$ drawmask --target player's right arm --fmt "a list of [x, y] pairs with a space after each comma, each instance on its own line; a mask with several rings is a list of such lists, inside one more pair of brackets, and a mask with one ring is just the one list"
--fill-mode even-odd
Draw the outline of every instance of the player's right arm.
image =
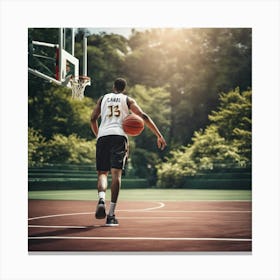
[[163, 150], [166, 146], [167, 145], [165, 140], [156, 125], [153, 121], [140, 107], [136, 102], [135, 100], [129, 97], [128, 98], [128, 106], [131, 111], [142, 118], [147, 126], [157, 137], [157, 144], [159, 149]]
[[91, 129], [95, 136], [97, 137], [98, 133], [98, 118], [100, 117], [101, 111], [101, 104], [103, 96], [99, 98], [95, 107], [93, 110], [92, 114], [91, 115]]

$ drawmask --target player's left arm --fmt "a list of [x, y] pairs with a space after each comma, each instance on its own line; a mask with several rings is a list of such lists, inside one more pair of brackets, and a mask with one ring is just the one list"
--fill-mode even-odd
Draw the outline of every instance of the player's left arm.
[[101, 111], [101, 104], [102, 98], [103, 97], [99, 98], [95, 107], [93, 110], [92, 114], [91, 115], [91, 129], [95, 136], [97, 137], [98, 133], [98, 118], [100, 117]]
[[130, 98], [128, 98], [128, 101], [129, 109], [134, 113], [142, 118], [147, 126], [157, 137], [157, 144], [159, 149], [163, 150], [166, 146], [167, 145], [165, 140], [158, 128], [149, 115], [144, 112], [136, 102], [134, 99]]

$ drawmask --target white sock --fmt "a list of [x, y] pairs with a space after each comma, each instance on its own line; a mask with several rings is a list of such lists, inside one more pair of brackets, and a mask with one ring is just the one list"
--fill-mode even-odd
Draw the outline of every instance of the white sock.
[[99, 199], [102, 198], [105, 202], [105, 193], [106, 192], [102, 191], [98, 193], [98, 197]]
[[108, 215], [111, 216], [113, 216], [115, 211], [116, 205], [116, 203], [110, 202], [110, 207]]

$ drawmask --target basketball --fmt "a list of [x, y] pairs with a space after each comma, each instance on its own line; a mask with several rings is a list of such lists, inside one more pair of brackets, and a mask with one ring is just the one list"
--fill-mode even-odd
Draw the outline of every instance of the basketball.
[[124, 132], [128, 135], [131, 136], [135, 136], [140, 135], [144, 128], [144, 123], [143, 119], [135, 114], [130, 114], [123, 120], [123, 124], [122, 124]]

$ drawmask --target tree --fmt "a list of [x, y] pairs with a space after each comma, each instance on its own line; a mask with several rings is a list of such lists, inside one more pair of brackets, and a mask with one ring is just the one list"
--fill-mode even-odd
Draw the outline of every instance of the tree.
[[125, 62], [128, 78], [130, 82], [152, 87], [164, 87], [171, 93], [170, 97], [171, 117], [170, 138], [174, 147], [189, 143], [194, 131], [204, 127], [209, 123], [208, 116], [211, 111], [215, 109], [218, 103], [218, 93], [227, 92], [239, 86], [242, 91], [251, 87], [251, 29], [247, 28], [203, 28], [181, 29], [151, 29], [144, 32], [133, 32], [128, 42], [131, 50], [126, 57]]
[[47, 140], [51, 139], [54, 134], [62, 134], [68, 136], [74, 133], [86, 139], [91, 139], [92, 135], [89, 124], [90, 120], [90, 116], [94, 103], [92, 99], [86, 97], [82, 100], [75, 100], [71, 99], [71, 90], [67, 88], [62, 88], [58, 86], [54, 86], [49, 89], [40, 91], [34, 96], [29, 96], [28, 101], [29, 117], [28, 122], [29, 126], [37, 130], [40, 130], [42, 134]]
[[72, 134], [67, 137], [61, 134], [54, 134], [51, 139], [47, 140], [37, 131], [32, 128], [28, 128], [28, 166], [37, 166], [45, 164], [53, 163], [74, 164], [94, 164], [95, 160], [95, 149], [96, 139], [89, 141], [80, 137], [75, 134]]
[[[163, 88], [148, 88], [142, 85], [136, 85], [128, 90], [128, 95], [134, 98], [143, 110], [145, 112], [152, 118], [164, 136], [169, 134], [170, 120], [170, 104], [169, 106], [170, 94]], [[140, 136], [134, 138], [135, 147], [131, 153], [131, 165], [135, 168], [135, 172], [138, 176], [151, 178], [153, 181], [156, 173], [155, 166], [158, 162], [160, 158], [163, 158], [164, 153], [160, 152], [157, 147], [155, 136], [149, 129], [144, 129]]]
[[[162, 131], [168, 143], [167, 151], [159, 152], [156, 147], [154, 139], [150, 132], [146, 129], [140, 136], [133, 139], [135, 146], [132, 165], [134, 169], [144, 176], [155, 173], [155, 168], [143, 170], [139, 165], [150, 166], [163, 159], [169, 150], [175, 150], [192, 143], [195, 131], [211, 134], [219, 143], [221, 139], [211, 130], [205, 129], [212, 121], [208, 118], [209, 114], [215, 116], [219, 102], [219, 93], [232, 91], [239, 86], [241, 93], [251, 87], [251, 28], [154, 28], [143, 32], [134, 31], [129, 39], [117, 34], [91, 34], [85, 29], [79, 29], [76, 35], [75, 55], [80, 59], [80, 67], [82, 67], [82, 39], [85, 33], [88, 39], [88, 74], [92, 80], [92, 85], [86, 88], [85, 94], [86, 98], [82, 103], [71, 100], [71, 93], [70, 89], [54, 86], [46, 81], [29, 74], [28, 87], [29, 95], [28, 102], [29, 115], [28, 124], [49, 142], [56, 134], [68, 137], [73, 133], [86, 140], [91, 140], [92, 136], [89, 127], [90, 111], [99, 97], [112, 90], [113, 81], [120, 76], [124, 77], [128, 82], [127, 94], [134, 96], [141, 106], [151, 115]], [[247, 125], [244, 119], [244, 127], [236, 126], [233, 133], [225, 131], [221, 128], [222, 122], [213, 120], [218, 129], [218, 135], [226, 141], [232, 141], [233, 145], [238, 148], [238, 153], [242, 152], [246, 158], [250, 158], [250, 116], [247, 115]], [[58, 38], [58, 29], [29, 29], [29, 40], [42, 40], [52, 43], [56, 43]], [[142, 153], [145, 148], [148, 153]]]
[[169, 157], [167, 157], [165, 162], [162, 162], [157, 165], [157, 186], [165, 188], [174, 188], [182, 186], [184, 182], [186, 176], [191, 176], [195, 175], [197, 171], [196, 166], [194, 162], [191, 157], [191, 151], [185, 147], [181, 147], [181, 149], [171, 150]]
[[235, 89], [226, 94], [224, 93], [220, 94], [220, 106], [218, 107], [218, 111], [213, 111], [211, 115], [209, 116], [209, 120], [218, 127], [218, 133], [228, 141], [238, 148], [239, 153], [246, 159], [246, 162], [251, 162], [251, 158], [252, 124], [252, 92], [251, 90], [240, 92], [239, 88]]
[[45, 162], [46, 161], [46, 157], [44, 153], [44, 148], [46, 144], [46, 140], [40, 133], [40, 132], [35, 130], [35, 129], [28, 127], [28, 166], [32, 166], [39, 165]]
[[226, 168], [251, 166], [251, 149], [252, 145], [251, 140], [251, 91], [245, 91], [240, 93], [238, 87], [237, 89], [220, 95], [220, 105], [217, 111], [212, 112], [208, 119], [212, 122], [205, 129], [195, 132], [192, 138], [192, 143], [179, 149], [173, 150], [163, 163], [157, 165], [158, 173], [158, 185], [164, 187], [179, 186], [183, 184], [185, 176], [192, 176], [201, 171], [210, 170], [217, 168]]
[[[126, 55], [129, 49], [127, 43], [127, 39], [121, 35], [101, 33], [102, 34], [95, 34], [87, 36], [88, 47], [87, 51], [88, 59], [88, 75], [91, 77], [92, 83], [91, 87], [86, 87], [86, 96], [96, 99], [103, 95], [112, 90], [113, 83], [116, 78], [120, 76], [126, 77], [127, 70], [125, 68], [123, 63]], [[76, 55], [82, 62], [82, 45], [79, 43], [77, 43], [76, 48]]]
[[80, 164], [84, 164], [88, 163], [93, 165], [95, 161], [95, 140], [90, 141], [84, 140], [86, 139], [81, 138], [75, 134], [72, 134], [67, 137], [63, 135], [59, 134], [55, 134], [52, 139], [49, 140], [45, 146], [45, 153], [47, 158], [46, 162], [51, 163], [59, 163]]
[[244, 164], [244, 158], [239, 152], [237, 147], [231, 144], [224, 138], [219, 134], [217, 126], [210, 124], [204, 131], [202, 130], [194, 133], [194, 137], [192, 138], [193, 144], [188, 145], [188, 149], [190, 150], [190, 156], [196, 166], [196, 171], [210, 170], [223, 167], [224, 168], [243, 166]]

